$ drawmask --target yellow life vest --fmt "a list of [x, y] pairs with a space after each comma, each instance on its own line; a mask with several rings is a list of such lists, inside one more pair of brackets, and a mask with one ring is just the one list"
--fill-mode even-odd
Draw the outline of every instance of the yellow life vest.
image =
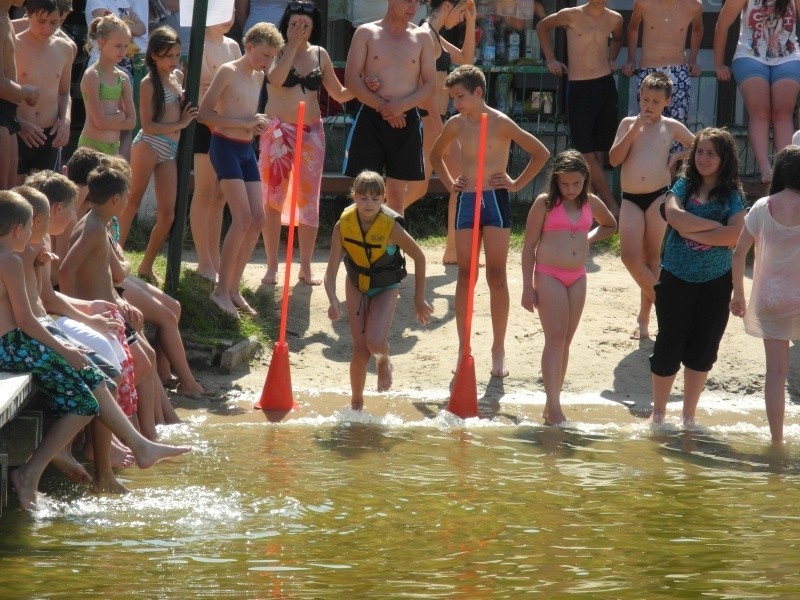
[[360, 226], [355, 205], [351, 205], [343, 211], [339, 223], [343, 248], [345, 252], [344, 259], [346, 270], [351, 280], [363, 294], [372, 289], [381, 288], [400, 282], [406, 275], [405, 260], [399, 249], [393, 254], [387, 253], [387, 242], [396, 221], [403, 218], [387, 207], [382, 205], [381, 210], [367, 232], [363, 232]]

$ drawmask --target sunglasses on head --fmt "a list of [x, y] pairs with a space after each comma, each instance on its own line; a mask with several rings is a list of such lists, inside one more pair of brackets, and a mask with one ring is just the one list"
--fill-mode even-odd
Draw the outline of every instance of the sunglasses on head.
[[289, 5], [290, 11], [294, 12], [296, 11], [300, 11], [308, 14], [312, 14], [316, 8], [315, 5], [309, 2], [305, 2], [298, 0], [293, 0]]

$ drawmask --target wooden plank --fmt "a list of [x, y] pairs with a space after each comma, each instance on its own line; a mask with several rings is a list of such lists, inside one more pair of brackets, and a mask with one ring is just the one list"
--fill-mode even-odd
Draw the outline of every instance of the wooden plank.
[[5, 373], [0, 373], [0, 429], [13, 419], [22, 409], [27, 402], [32, 392], [32, 377], [26, 373], [19, 374]]

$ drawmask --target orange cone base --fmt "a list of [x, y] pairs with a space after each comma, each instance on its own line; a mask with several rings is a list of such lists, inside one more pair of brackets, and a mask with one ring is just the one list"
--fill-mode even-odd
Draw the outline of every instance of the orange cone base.
[[463, 419], [474, 417], [478, 417], [477, 392], [476, 376], [474, 360], [473, 356], [469, 355], [460, 358], [455, 375], [447, 410], [452, 413]]
[[290, 411], [297, 407], [293, 397], [287, 343], [279, 343], [275, 344], [266, 379], [260, 400], [254, 405], [255, 409], [274, 411]]

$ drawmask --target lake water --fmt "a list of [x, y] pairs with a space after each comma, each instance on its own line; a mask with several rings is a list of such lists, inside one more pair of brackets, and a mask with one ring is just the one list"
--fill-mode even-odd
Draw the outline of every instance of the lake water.
[[331, 416], [308, 416], [275, 425], [241, 399], [237, 405], [208, 411], [182, 411], [183, 424], [162, 430], [163, 439], [195, 445], [193, 454], [146, 471], [131, 469], [122, 473], [133, 493], [125, 497], [94, 497], [64, 483], [48, 483], [49, 497], [31, 517], [10, 506], [0, 520], [0, 598], [451, 598], [587, 597], [592, 598], [797, 598], [800, 594], [800, 425], [787, 425], [787, 447], [772, 451], [760, 403], [728, 416], [727, 423], [686, 432], [672, 424], [653, 432], [642, 419], [626, 423], [575, 421], [566, 429], [543, 427], [525, 419], [463, 422], [445, 412], [426, 419], [360, 415], [344, 409]]

